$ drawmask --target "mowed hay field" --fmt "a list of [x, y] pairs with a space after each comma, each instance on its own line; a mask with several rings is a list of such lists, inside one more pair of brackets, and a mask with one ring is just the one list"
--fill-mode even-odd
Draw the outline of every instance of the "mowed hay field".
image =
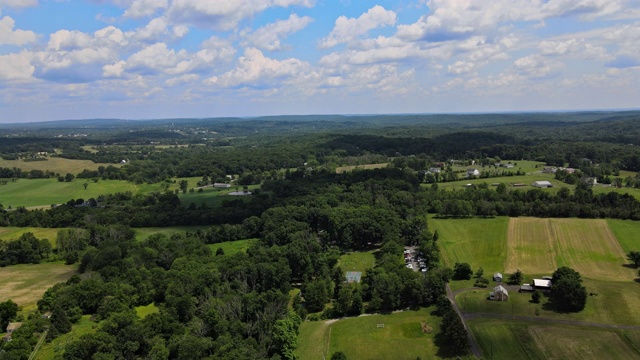
[[47, 228], [25, 227], [0, 227], [0, 239], [5, 241], [9, 241], [16, 240], [23, 234], [29, 232], [33, 233], [38, 239], [48, 239], [51, 244], [55, 248], [57, 236], [58, 231], [62, 230], [62, 228]]
[[60, 261], [56, 263], [48, 263], [34, 264], [16, 265], [0, 268], [0, 303], [10, 299], [20, 306], [33, 306], [42, 296], [48, 288], [59, 282], [65, 281], [73, 275], [77, 273], [77, 265], [66, 265]]
[[[326, 322], [322, 321], [312, 322], [307, 320], [301, 324], [298, 340], [299, 345], [295, 352], [300, 359], [311, 360], [318, 360], [329, 359], [334, 352], [342, 351], [348, 359], [370, 360], [401, 359], [413, 360], [419, 356], [424, 359], [432, 359], [437, 358], [437, 348], [434, 343], [434, 337], [439, 328], [440, 318], [430, 316], [433, 307], [416, 311], [408, 311], [386, 315], [371, 315]], [[423, 333], [421, 321], [426, 324], [433, 330], [428, 334]], [[384, 323], [384, 327], [377, 326]]]
[[498, 360], [525, 359], [555, 360], [572, 359], [640, 359], [640, 331], [627, 331], [591, 328], [558, 325], [483, 319], [468, 320], [469, 326], [473, 332], [486, 358]]
[[626, 262], [626, 254], [605, 219], [550, 219], [528, 218], [510, 218], [508, 229], [508, 246], [505, 270], [508, 274], [519, 269], [525, 273], [534, 274], [551, 273], [557, 268], [563, 266], [569, 266], [580, 272], [583, 276], [591, 279], [616, 281], [633, 278], [633, 270], [623, 266]]
[[35, 170], [50, 171], [56, 173], [60, 173], [63, 177], [67, 172], [75, 175], [85, 169], [92, 170], [97, 170], [99, 166], [106, 166], [111, 165], [116, 167], [120, 167], [120, 164], [113, 164], [95, 163], [90, 160], [76, 160], [57, 157], [48, 157], [46, 161], [34, 161], [12, 160], [7, 160], [0, 158], [0, 167], [11, 168], [15, 167], [25, 171]]
[[468, 262], [474, 270], [481, 266], [488, 273], [503, 271], [507, 252], [507, 230], [510, 218], [504, 217], [490, 219], [471, 218], [467, 219], [443, 219], [429, 218], [428, 222], [430, 231], [437, 230], [439, 235], [439, 243], [442, 249], [441, 254], [446, 265], [452, 268], [456, 262]]

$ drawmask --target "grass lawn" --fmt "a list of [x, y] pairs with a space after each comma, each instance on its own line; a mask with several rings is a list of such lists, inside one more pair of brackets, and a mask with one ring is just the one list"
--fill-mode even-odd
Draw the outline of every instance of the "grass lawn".
[[159, 308], [153, 303], [150, 304], [146, 306], [141, 306], [135, 307], [135, 309], [137, 316], [141, 319], [142, 319], [151, 314], [159, 312]]
[[345, 166], [337, 167], [336, 169], [336, 173], [339, 174], [344, 172], [348, 172], [352, 171], [356, 169], [374, 169], [383, 168], [387, 167], [389, 163], [380, 163], [376, 164], [357, 165], [349, 166]]
[[621, 194], [628, 194], [639, 200], [640, 200], [640, 189], [634, 188], [627, 188], [625, 187], [619, 188], [602, 185], [597, 185], [592, 187], [593, 194], [595, 195], [602, 194], [606, 194], [610, 192], [615, 192]]
[[90, 320], [90, 315], [84, 315], [78, 323], [79, 324], [73, 324], [71, 332], [61, 335], [49, 343], [44, 342], [42, 346], [36, 355], [34, 360], [51, 360], [58, 356], [62, 356], [65, 348], [65, 345], [71, 341], [76, 340], [83, 335], [93, 333], [97, 330], [98, 324]]
[[[470, 180], [462, 179], [458, 181], [438, 183], [438, 188], [452, 190], [456, 189], [460, 190], [465, 188], [467, 184], [472, 184], [476, 185], [484, 183], [491, 185], [491, 184], [504, 183], [509, 191], [518, 189], [523, 191], [534, 189], [534, 187], [530, 185], [535, 181], [550, 181], [554, 186], [551, 188], [543, 189], [544, 191], [556, 193], [561, 187], [566, 187], [572, 190], [576, 187], [566, 184], [554, 179], [554, 175], [550, 174], [536, 173], [531, 174], [516, 176], [508, 176], [491, 178], [475, 179]], [[525, 184], [525, 186], [517, 187], [511, 187], [513, 183], [521, 184]], [[432, 184], [422, 184], [423, 187], [430, 187]]]
[[362, 252], [353, 252], [342, 255], [339, 260], [338, 264], [344, 272], [352, 271], [356, 271], [363, 272], [368, 269], [372, 269], [375, 265], [375, 257], [374, 252], [378, 250]]
[[[408, 359], [413, 360], [419, 356], [424, 359], [430, 359], [439, 358], [437, 354], [438, 349], [434, 343], [434, 336], [439, 326], [440, 318], [430, 316], [433, 307], [416, 311], [408, 311], [386, 315], [375, 315], [344, 319], [329, 323], [324, 321], [312, 322], [307, 321], [301, 324], [296, 353], [300, 359], [318, 360], [329, 359], [332, 354], [342, 350], [348, 359], [357, 359], [361, 360], [372, 359], [380, 360], [387, 359]], [[434, 330], [429, 334], [422, 333], [421, 322], [424, 322]], [[378, 324], [384, 324], [384, 328], [378, 328]]]
[[640, 357], [640, 350], [631, 338], [640, 336], [640, 332], [575, 327], [571, 326], [542, 324], [523, 322], [508, 322], [500, 320], [475, 319], [468, 322], [486, 358], [499, 360], [526, 359], [631, 359]]
[[624, 220], [608, 219], [607, 222], [611, 230], [617, 239], [625, 253], [632, 251], [640, 251], [640, 222], [628, 220]]
[[246, 239], [240, 240], [235, 241], [210, 244], [207, 246], [215, 253], [218, 248], [222, 248], [225, 255], [231, 255], [240, 252], [246, 252], [253, 242], [257, 241], [259, 239]]
[[11, 168], [15, 167], [27, 171], [34, 170], [50, 171], [56, 173], [60, 173], [63, 177], [67, 172], [75, 175], [85, 169], [92, 170], [96, 170], [101, 166], [106, 166], [111, 165], [116, 167], [120, 167], [120, 164], [109, 164], [95, 163], [90, 160], [79, 160], [67, 159], [59, 157], [48, 157], [46, 161], [34, 161], [12, 160], [7, 160], [0, 158], [0, 167]]
[[73, 275], [77, 273], [77, 265], [66, 265], [62, 262], [55, 263], [25, 264], [8, 266], [0, 269], [0, 303], [10, 299], [17, 303], [20, 306], [27, 307], [35, 305], [47, 289], [57, 283], [65, 281]]
[[212, 226], [176, 226], [174, 227], [155, 227], [139, 228], [135, 228], [136, 240], [141, 241], [146, 240], [150, 236], [157, 233], [166, 234], [164, 235], [170, 236], [177, 233], [194, 232], [198, 230], [207, 230]]
[[[632, 281], [625, 282], [601, 281], [584, 278], [583, 281], [588, 293], [594, 293], [595, 295], [587, 297], [587, 304], [584, 310], [578, 313], [557, 313], [544, 306], [548, 299], [544, 296], [541, 304], [530, 303], [531, 293], [519, 293], [515, 291], [509, 291], [510, 298], [508, 302], [500, 302], [487, 300], [492, 284], [487, 289], [467, 291], [458, 294], [456, 298], [458, 304], [463, 311], [473, 313], [494, 313], [510, 315], [548, 318], [625, 325], [640, 325], [640, 307], [637, 302], [640, 297], [640, 286]], [[525, 274], [526, 283], [532, 277], [541, 274]]]
[[429, 218], [428, 222], [430, 231], [438, 230], [439, 242], [442, 257], [446, 266], [453, 267], [456, 262], [465, 262], [470, 264], [474, 272], [482, 266], [487, 277], [496, 272], [503, 272], [507, 251], [507, 229], [510, 218], [504, 217], [490, 219], [473, 218], [469, 219], [443, 219]]
[[557, 268], [563, 266], [572, 267], [586, 277], [593, 279], [619, 281], [627, 278], [634, 279], [634, 271], [623, 266], [626, 262], [625, 252], [610, 229], [606, 220], [596, 219], [552, 219], [530, 218], [510, 218], [509, 222], [506, 272], [512, 272], [519, 268], [525, 273], [551, 273]]

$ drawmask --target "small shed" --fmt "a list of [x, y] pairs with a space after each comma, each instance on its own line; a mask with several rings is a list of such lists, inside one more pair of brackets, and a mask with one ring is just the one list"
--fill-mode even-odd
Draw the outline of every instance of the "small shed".
[[362, 272], [355, 272], [351, 271], [346, 273], [346, 279], [348, 283], [352, 283], [354, 282], [359, 283], [361, 280]]
[[469, 168], [466, 173], [467, 177], [474, 176], [479, 176], [480, 174], [480, 173], [477, 169], [473, 168]]
[[214, 188], [228, 188], [232, 186], [230, 184], [222, 183], [214, 183]]
[[493, 275], [493, 280], [498, 282], [502, 282], [503, 276], [501, 273], [498, 272]]
[[498, 285], [498, 286], [494, 288], [493, 292], [491, 292], [489, 298], [490, 300], [499, 301], [508, 301], [509, 296], [508, 292], [502, 285]]
[[524, 284], [520, 286], [519, 292], [533, 292], [535, 291], [534, 287], [529, 284]]

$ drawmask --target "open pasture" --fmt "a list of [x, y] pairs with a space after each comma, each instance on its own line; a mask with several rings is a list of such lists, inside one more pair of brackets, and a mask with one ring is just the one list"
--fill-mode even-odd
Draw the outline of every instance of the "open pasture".
[[83, 335], [97, 332], [98, 324], [90, 319], [91, 315], [83, 315], [78, 323], [72, 325], [72, 330], [68, 333], [61, 335], [50, 342], [44, 342], [42, 346], [34, 357], [34, 360], [51, 360], [61, 358], [64, 351], [65, 345], [72, 341], [79, 339]]
[[384, 168], [388, 166], [388, 163], [380, 163], [376, 164], [356, 165], [349, 166], [345, 166], [337, 167], [336, 169], [336, 173], [339, 174], [344, 172], [348, 172], [352, 171], [356, 169], [373, 169]]
[[569, 266], [580, 272], [584, 276], [592, 279], [617, 281], [633, 277], [633, 271], [624, 267], [626, 255], [615, 236], [609, 227], [606, 220], [596, 219], [550, 219], [528, 218], [510, 218], [509, 222], [508, 235], [508, 248], [505, 272], [513, 272], [518, 268], [525, 273], [551, 273], [557, 268], [563, 266]]
[[[203, 203], [210, 207], [218, 207], [225, 201], [234, 200], [239, 199], [243, 201], [248, 201], [251, 196], [232, 196], [228, 193], [235, 191], [242, 191], [243, 187], [234, 185], [229, 188], [224, 188], [204, 187], [202, 192], [196, 191], [192, 192], [188, 192], [184, 194], [180, 193], [179, 197], [183, 206], [186, 206], [193, 202], [196, 206], [200, 206]], [[252, 191], [260, 187], [259, 185], [250, 185], [247, 190]], [[196, 187], [195, 183], [189, 183], [189, 188]]]
[[157, 233], [163, 234], [169, 236], [176, 234], [183, 234], [187, 232], [194, 232], [198, 230], [206, 230], [210, 228], [210, 226], [175, 226], [173, 227], [155, 227], [135, 228], [135, 237], [137, 241], [141, 241], [145, 240], [150, 236]]
[[99, 166], [105, 166], [112, 165], [118, 167], [122, 166], [119, 164], [113, 164], [95, 163], [90, 160], [77, 160], [58, 157], [48, 157], [46, 161], [35, 161], [13, 160], [7, 160], [0, 158], [0, 167], [11, 168], [15, 167], [26, 171], [35, 170], [50, 171], [55, 173], [59, 173], [64, 176], [67, 173], [76, 174], [85, 169], [92, 170], [97, 170]]
[[606, 219], [609, 227], [617, 239], [622, 248], [625, 253], [632, 251], [640, 251], [640, 222], [628, 220]]
[[438, 242], [442, 250], [441, 254], [445, 264], [452, 268], [456, 262], [468, 262], [474, 270], [481, 266], [487, 274], [503, 270], [507, 251], [507, 230], [509, 218], [501, 217], [490, 219], [471, 218], [467, 219], [438, 219], [430, 217], [428, 221], [430, 231], [437, 230], [439, 235]]
[[0, 227], [0, 239], [5, 241], [9, 241], [16, 240], [23, 234], [29, 232], [33, 233], [38, 239], [48, 239], [51, 244], [55, 248], [56, 241], [58, 232], [62, 228], [47, 228], [25, 227]]
[[20, 306], [33, 306], [39, 300], [48, 288], [59, 282], [65, 281], [73, 275], [77, 273], [77, 265], [65, 265], [61, 262], [52, 263], [30, 264], [8, 266], [0, 269], [0, 303], [10, 299], [15, 302]]
[[[113, 180], [101, 180], [96, 183], [88, 179], [76, 179], [71, 182], [60, 182], [55, 179], [19, 179], [15, 182], [10, 181], [5, 185], [0, 185], [0, 201], [7, 209], [9, 205], [13, 208], [20, 206], [29, 207], [64, 203], [72, 199], [76, 199], [81, 198], [86, 200], [90, 198], [105, 194], [130, 191], [137, 192], [139, 188], [136, 184], [130, 182]], [[85, 190], [84, 183], [88, 184]]]
[[[342, 351], [348, 359], [359, 359], [364, 360], [371, 359], [381, 360], [388, 359], [399, 360], [403, 359], [412, 360], [419, 356], [424, 359], [438, 359], [438, 349], [434, 342], [434, 336], [438, 331], [440, 318], [430, 316], [433, 307], [416, 311], [408, 311], [386, 315], [374, 315], [343, 319], [336, 321], [306, 321], [301, 324], [298, 340], [299, 345], [295, 352], [301, 359], [318, 360], [329, 359], [334, 352]], [[421, 322], [425, 323], [433, 330], [428, 334], [423, 333]], [[377, 326], [384, 323], [384, 327]]]
[[625, 331], [544, 324], [545, 325], [525, 322], [507, 322], [500, 320], [475, 319], [467, 322], [479, 343], [484, 355], [487, 359], [501, 360], [520, 359], [609, 359], [632, 359], [640, 357], [639, 345], [631, 340], [634, 336], [640, 335], [639, 331]]

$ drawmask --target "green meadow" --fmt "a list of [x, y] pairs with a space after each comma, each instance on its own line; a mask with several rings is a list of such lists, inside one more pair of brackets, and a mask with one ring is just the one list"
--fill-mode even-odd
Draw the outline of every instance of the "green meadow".
[[63, 176], [68, 173], [74, 174], [75, 175], [85, 169], [92, 170], [96, 170], [101, 166], [107, 166], [111, 165], [116, 167], [120, 167], [120, 164], [111, 164], [95, 163], [90, 160], [81, 160], [67, 159], [59, 157], [49, 157], [42, 161], [7, 160], [0, 158], [0, 167], [11, 168], [15, 167], [27, 172], [31, 170], [36, 170], [49, 171], [60, 174]]
[[84, 315], [78, 323], [72, 325], [72, 331], [66, 334], [61, 335], [50, 342], [44, 342], [42, 346], [35, 356], [34, 360], [51, 360], [61, 358], [66, 345], [70, 342], [78, 339], [83, 335], [93, 333], [97, 330], [98, 326], [96, 322], [90, 320], [90, 315]]
[[482, 350], [484, 356], [488, 359], [500, 360], [523, 359], [539, 360], [586, 359], [636, 359], [640, 357], [640, 331], [591, 328], [554, 324], [481, 319], [468, 320], [468, 325], [473, 332]]
[[134, 229], [137, 242], [145, 240], [150, 236], [157, 233], [162, 234], [169, 236], [176, 234], [183, 234], [187, 232], [194, 232], [198, 230], [207, 230], [212, 226], [176, 226], [172, 227], [156, 227], [136, 228]]
[[368, 251], [366, 252], [352, 252], [342, 255], [339, 260], [338, 264], [344, 272], [351, 271], [356, 271], [363, 272], [368, 269], [372, 269], [375, 265], [375, 251]]
[[25, 227], [0, 227], [0, 239], [5, 241], [9, 241], [16, 240], [23, 234], [29, 232], [33, 233], [38, 239], [48, 239], [51, 244], [55, 249], [58, 230], [59, 231], [63, 229], [59, 228], [47, 228]]
[[[348, 359], [370, 360], [414, 360], [419, 356], [423, 359], [438, 359], [438, 349], [434, 342], [434, 337], [439, 328], [440, 318], [429, 315], [434, 309], [428, 308], [417, 311], [407, 311], [385, 315], [375, 315], [363, 316], [332, 321], [306, 321], [301, 324], [298, 339], [298, 347], [295, 352], [300, 359], [311, 360], [318, 360], [329, 359], [334, 352], [342, 351]], [[423, 323], [431, 330], [428, 334], [423, 332]], [[378, 327], [381, 323], [385, 327]]]
[[240, 252], [246, 252], [249, 247], [253, 243], [259, 240], [257, 239], [243, 239], [245, 240], [240, 240], [228, 242], [224, 242], [212, 244], [207, 245], [214, 253], [221, 247], [225, 255], [231, 255]]
[[27, 264], [14, 265], [0, 268], [0, 303], [10, 299], [25, 308], [35, 307], [37, 300], [39, 300], [48, 288], [59, 282], [64, 282], [73, 275], [77, 273], [77, 265], [66, 265], [62, 262], [57, 262], [53, 263]]

